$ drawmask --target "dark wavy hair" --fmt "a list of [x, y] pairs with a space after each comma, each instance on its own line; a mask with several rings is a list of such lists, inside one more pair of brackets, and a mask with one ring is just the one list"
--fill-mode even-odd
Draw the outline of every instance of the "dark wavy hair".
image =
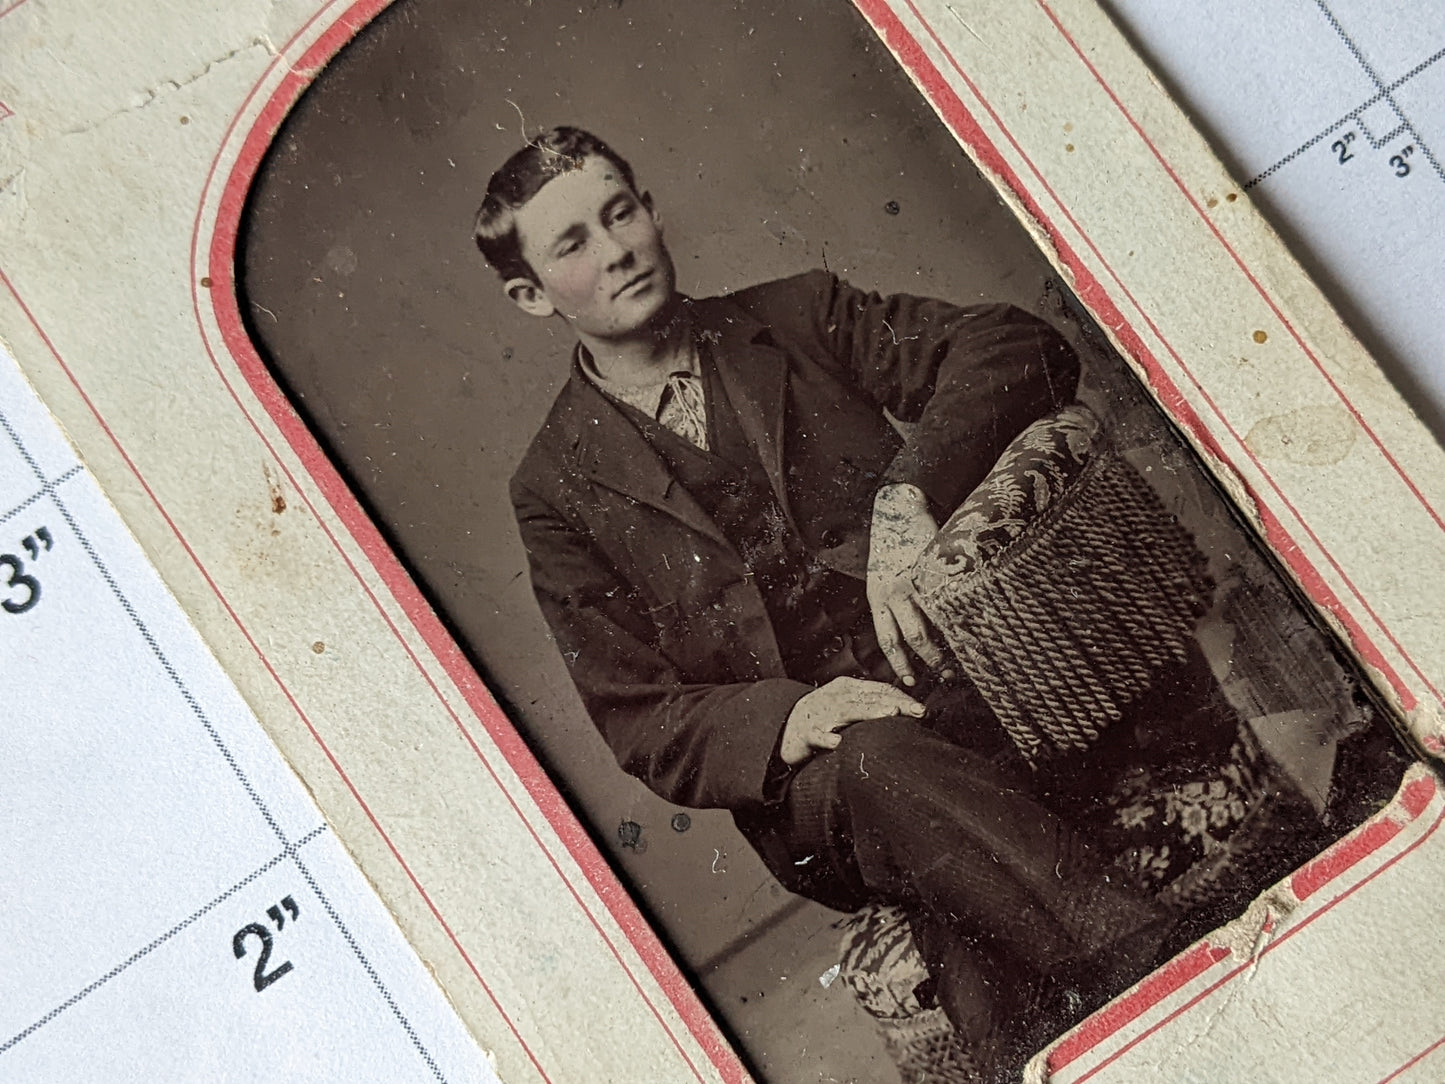
[[604, 158], [617, 168], [626, 184], [636, 194], [634, 173], [630, 164], [595, 135], [576, 127], [560, 126], [542, 132], [509, 158], [490, 178], [485, 196], [476, 217], [474, 231], [476, 243], [485, 258], [504, 281], [521, 277], [537, 280], [535, 272], [523, 257], [516, 225], [516, 212], [555, 177], [580, 168], [589, 157]]

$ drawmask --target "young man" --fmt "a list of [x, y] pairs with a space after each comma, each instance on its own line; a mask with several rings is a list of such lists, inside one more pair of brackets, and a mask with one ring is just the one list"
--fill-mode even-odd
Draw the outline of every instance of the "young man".
[[[656, 209], [624, 160], [589, 133], [558, 127], [525, 146], [492, 177], [477, 222], [477, 242], [523, 313], [565, 321], [577, 338], [570, 377], [515, 475], [512, 493], [537, 598], [590, 714], [623, 767], [668, 801], [689, 807], [725, 807], [782, 883], [841, 910], [880, 898], [913, 907], [946, 1010], [972, 1038], [1019, 1005], [979, 976], [977, 962], [1078, 987], [1105, 973], [1121, 983], [1151, 966], [1169, 923], [1151, 904], [1105, 882], [1085, 840], [1032, 799], [1024, 782], [950, 736], [976, 726], [989, 710], [949, 665], [916, 602], [907, 572], [946, 516], [983, 478], [1009, 441], [1035, 419], [1073, 400], [1079, 366], [1064, 340], [1040, 320], [1007, 306], [958, 307], [934, 300], [867, 294], [818, 271], [702, 301], [680, 296]], [[912, 426], [905, 441], [884, 412]]]

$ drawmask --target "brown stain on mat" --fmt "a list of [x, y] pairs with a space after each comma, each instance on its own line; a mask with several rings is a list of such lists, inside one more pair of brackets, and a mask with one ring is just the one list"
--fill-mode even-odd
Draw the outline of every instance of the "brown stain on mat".
[[269, 465], [263, 465], [263, 472], [266, 478], [272, 514], [279, 515], [286, 511], [287, 505], [281, 480], [273, 474]]
[[1307, 466], [1327, 466], [1340, 462], [1350, 451], [1358, 435], [1358, 426], [1348, 412], [1341, 408], [1332, 406], [1310, 406], [1263, 418], [1253, 426], [1245, 438], [1246, 445], [1262, 459], [1274, 459]]

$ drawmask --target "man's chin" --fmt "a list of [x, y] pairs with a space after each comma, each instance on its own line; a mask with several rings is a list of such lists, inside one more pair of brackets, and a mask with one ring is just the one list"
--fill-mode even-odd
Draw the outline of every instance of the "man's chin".
[[620, 299], [618, 327], [620, 336], [631, 337], [651, 331], [662, 331], [670, 322], [680, 307], [681, 297], [674, 291], [665, 292], [660, 288], [655, 287], [638, 295]]

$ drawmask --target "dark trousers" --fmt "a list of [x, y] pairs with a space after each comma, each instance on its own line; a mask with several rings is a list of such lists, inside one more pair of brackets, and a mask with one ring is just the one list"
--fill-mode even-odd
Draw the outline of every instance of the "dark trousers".
[[[816, 756], [796, 772], [781, 804], [737, 818], [740, 826], [782, 883], [802, 895], [847, 912], [876, 899], [907, 907], [919, 948], [936, 982], [938, 1000], [972, 1048], [986, 1079], [1013, 1080], [1029, 1053], [1147, 972], [1166, 937], [1178, 940], [1170, 915], [1107, 873], [1119, 844], [1100, 832], [1095, 807], [1112, 780], [1140, 764], [1185, 778], [1226, 753], [1240, 723], [1196, 648], [1182, 662], [1159, 673], [1150, 691], [1090, 749], [1036, 771], [1029, 769], [980, 695], [965, 681], [940, 686], [927, 695], [924, 720], [897, 717], [858, 723], [843, 731], [839, 749]], [[1046, 988], [1076, 991], [1061, 1003], [1044, 1005], [1035, 994]]]
[[1010, 958], [1041, 974], [1089, 958], [1163, 916], [1150, 901], [1104, 879], [1103, 862], [1091, 843], [1034, 794], [1035, 782], [1014, 756], [996, 721], [968, 686], [943, 686], [928, 697], [926, 720], [897, 717], [857, 723], [844, 730], [839, 748], [813, 757], [794, 774], [782, 803], [756, 814], [738, 817], [740, 826], [778, 878], [789, 888], [839, 910], [854, 910], [871, 900], [902, 903], [997, 948]]

